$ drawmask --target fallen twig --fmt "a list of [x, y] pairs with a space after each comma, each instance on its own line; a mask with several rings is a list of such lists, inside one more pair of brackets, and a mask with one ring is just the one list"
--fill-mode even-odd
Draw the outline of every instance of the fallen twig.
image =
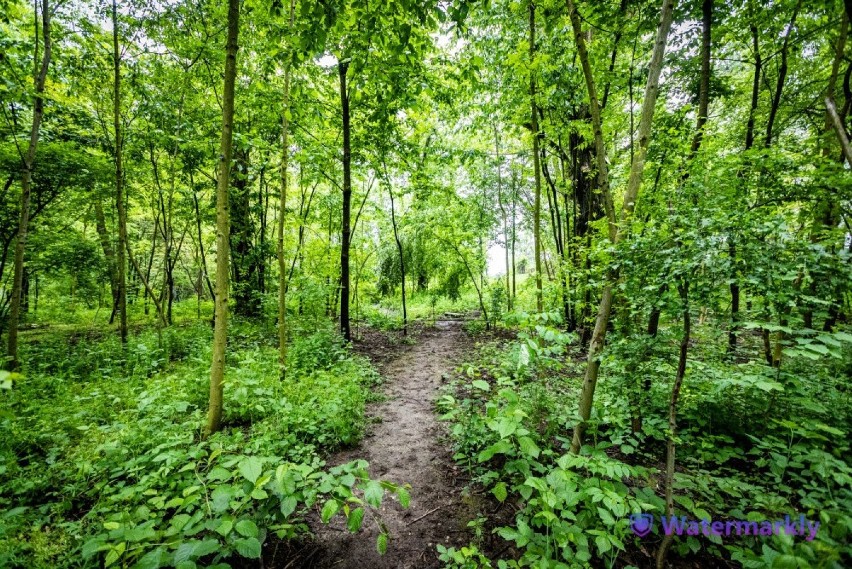
[[412, 521], [407, 524], [407, 527], [412, 525], [421, 520], [432, 514], [445, 506], [442, 505], [435, 508], [429, 511]]

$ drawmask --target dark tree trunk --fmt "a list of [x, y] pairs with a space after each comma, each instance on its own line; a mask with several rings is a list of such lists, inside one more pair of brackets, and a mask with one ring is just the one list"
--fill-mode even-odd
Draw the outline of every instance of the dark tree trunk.
[[338, 63], [343, 137], [343, 155], [342, 159], [343, 175], [343, 192], [341, 242], [340, 316], [340, 327], [342, 335], [347, 342], [351, 340], [349, 305], [350, 275], [349, 255], [351, 231], [350, 227], [351, 207], [351, 157], [350, 126], [350, 110], [349, 97], [347, 89], [347, 77], [349, 62], [345, 60]]

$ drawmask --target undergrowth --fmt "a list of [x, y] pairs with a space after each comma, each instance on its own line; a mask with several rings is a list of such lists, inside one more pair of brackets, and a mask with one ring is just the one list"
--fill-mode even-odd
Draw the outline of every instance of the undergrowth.
[[[206, 566], [224, 568], [235, 557], [258, 559], [270, 533], [287, 540], [307, 532], [302, 514], [320, 503], [324, 522], [340, 512], [353, 532], [372, 519], [386, 491], [397, 493], [405, 506], [408, 490], [385, 481], [370, 480], [364, 460], [326, 469], [321, 457], [333, 449], [355, 443], [364, 431], [364, 405], [379, 377], [366, 360], [351, 353], [329, 325], [312, 322], [294, 326], [287, 381], [278, 380], [276, 352], [258, 327], [238, 322], [232, 328], [225, 384], [225, 429], [206, 439], [201, 434], [208, 396], [211, 331], [207, 324], [141, 332], [124, 349], [114, 337], [88, 336], [84, 333], [40, 331], [23, 343], [23, 362], [31, 362], [20, 376], [7, 376], [0, 398], [0, 566], [32, 568], [118, 566], [140, 568]], [[377, 547], [386, 548], [387, 536], [382, 529]]]
[[[652, 534], [640, 539], [630, 529], [630, 514], [664, 515], [662, 468], [664, 463], [668, 404], [677, 339], [663, 331], [657, 345], [646, 351], [617, 339], [607, 353], [585, 445], [578, 456], [569, 451], [584, 363], [574, 335], [561, 332], [557, 315], [514, 316], [520, 328], [519, 339], [486, 345], [472, 362], [463, 366], [437, 402], [443, 419], [449, 422], [456, 458], [498, 502], [510, 502], [515, 513], [509, 524], [494, 520], [496, 536], [512, 547], [499, 559], [488, 559], [477, 543], [463, 549], [444, 548], [439, 552], [447, 567], [653, 567], [653, 555], [664, 533], [658, 523]], [[848, 397], [839, 378], [846, 377], [852, 365], [848, 333], [824, 335], [812, 353], [802, 353], [802, 342], [790, 342], [787, 362], [780, 371], [752, 361], [732, 362], [708, 353], [690, 364], [683, 390], [679, 421], [674, 514], [696, 520], [775, 520], [801, 516], [822, 525], [812, 541], [799, 536], [675, 536], [674, 554], [703, 566], [734, 562], [748, 568], [826, 567], [839, 569], [852, 563], [852, 468], [850, 464]], [[640, 391], [644, 392], [641, 427], [634, 432], [632, 407]]]

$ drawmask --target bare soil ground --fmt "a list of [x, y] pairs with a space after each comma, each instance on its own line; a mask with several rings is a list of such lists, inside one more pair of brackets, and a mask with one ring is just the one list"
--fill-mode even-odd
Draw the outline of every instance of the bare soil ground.
[[365, 337], [358, 350], [371, 357], [387, 380], [384, 389], [385, 400], [367, 409], [372, 422], [365, 437], [359, 445], [330, 457], [329, 464], [334, 465], [357, 459], [368, 460], [371, 477], [411, 485], [411, 501], [409, 509], [403, 510], [395, 497], [386, 496], [381, 508], [380, 515], [391, 536], [386, 554], [380, 556], [376, 548], [379, 525], [365, 517], [364, 528], [359, 534], [348, 533], [343, 516], [338, 516], [328, 525], [323, 524], [315, 513], [308, 521], [317, 538], [290, 559], [291, 567], [349, 569], [390, 569], [439, 567], [436, 544], [461, 546], [469, 542], [467, 522], [476, 516], [475, 501], [461, 493], [467, 479], [458, 479], [459, 471], [452, 461], [449, 448], [441, 441], [444, 427], [435, 416], [434, 401], [445, 374], [450, 372], [472, 343], [459, 322], [437, 321], [435, 327], [418, 329], [415, 345], [382, 343], [380, 338]]

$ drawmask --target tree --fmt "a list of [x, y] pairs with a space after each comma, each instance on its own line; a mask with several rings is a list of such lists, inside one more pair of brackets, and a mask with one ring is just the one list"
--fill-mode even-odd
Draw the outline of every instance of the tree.
[[216, 433], [221, 428], [223, 405], [223, 386], [227, 331], [229, 287], [229, 231], [228, 192], [232, 154], [235, 88], [239, 25], [239, 0], [229, 0], [227, 19], [227, 39], [225, 51], [225, 64], [222, 106], [222, 129], [219, 149], [216, 200], [216, 226], [217, 240], [215, 322], [213, 345], [213, 356], [211, 369], [209, 405], [206, 434]]
[[26, 152], [22, 151], [16, 138], [15, 143], [20, 156], [22, 169], [20, 211], [15, 252], [14, 272], [9, 324], [8, 353], [10, 369], [14, 371], [19, 368], [18, 353], [18, 328], [20, 319], [24, 269], [24, 257], [30, 218], [31, 185], [44, 110], [44, 97], [45, 85], [52, 54], [51, 29], [51, 12], [48, 0], [41, 0], [41, 23], [43, 42], [42, 54], [40, 66], [35, 63], [38, 59], [38, 14], [36, 18], [36, 53], [34, 63], [35, 74], [33, 78], [34, 90], [29, 141]]
[[[624, 198], [619, 225], [616, 224], [608, 182], [600, 116], [595, 96], [594, 84], [579, 18], [573, 0], [569, 0], [569, 11], [587, 84], [592, 112], [598, 158], [599, 176], [604, 189], [610, 228], [610, 240], [616, 244], [629, 230], [629, 225], [642, 182], [647, 150], [650, 140], [651, 130], [666, 44], [673, 17], [674, 0], [664, 0], [651, 59], [638, 130], [639, 149], [632, 159], [629, 178]], [[613, 270], [604, 286], [588, 354], [585, 374], [579, 402], [579, 421], [575, 426], [570, 450], [576, 454], [580, 449], [586, 424], [589, 419], [600, 366], [600, 355], [603, 349], [613, 301], [614, 285], [618, 278], [618, 270]]]
[[118, 243], [116, 259], [117, 291], [117, 308], [119, 315], [120, 337], [123, 344], [127, 342], [127, 309], [125, 252], [128, 246], [127, 237], [127, 215], [125, 210], [124, 179], [122, 156], [124, 142], [121, 127], [121, 83], [120, 66], [121, 56], [119, 48], [119, 24], [117, 14], [117, 2], [112, 0], [113, 50], [113, 112], [116, 209], [118, 216]]

